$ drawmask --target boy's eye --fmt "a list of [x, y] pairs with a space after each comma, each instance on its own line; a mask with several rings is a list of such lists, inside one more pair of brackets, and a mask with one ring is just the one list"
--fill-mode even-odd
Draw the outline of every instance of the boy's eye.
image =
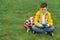
[[43, 9], [41, 10], [45, 10], [47, 9]]

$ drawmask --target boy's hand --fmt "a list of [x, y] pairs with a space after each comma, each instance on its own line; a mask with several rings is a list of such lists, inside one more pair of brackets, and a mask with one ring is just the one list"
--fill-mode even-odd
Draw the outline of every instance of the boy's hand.
[[43, 25], [41, 23], [39, 27], [42, 28], [43, 28]]
[[48, 29], [49, 25], [48, 23], [46, 27], [47, 27]]

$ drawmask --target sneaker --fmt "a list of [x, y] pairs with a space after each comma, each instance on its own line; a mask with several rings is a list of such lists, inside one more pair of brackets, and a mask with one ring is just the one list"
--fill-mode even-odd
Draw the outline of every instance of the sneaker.
[[50, 36], [53, 36], [54, 35], [52, 31], [50, 34]]
[[34, 32], [33, 30], [33, 34], [36, 34], [35, 30]]
[[53, 32], [48, 32], [48, 35], [53, 36], [54, 35]]

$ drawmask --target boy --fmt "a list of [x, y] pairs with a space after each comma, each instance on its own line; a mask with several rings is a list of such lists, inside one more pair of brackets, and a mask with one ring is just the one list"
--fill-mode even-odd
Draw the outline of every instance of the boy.
[[44, 34], [49, 34], [47, 35], [53, 36], [53, 32], [54, 28], [52, 18], [51, 19], [51, 14], [47, 9], [47, 3], [41, 3], [40, 8], [41, 6], [41, 9], [37, 11], [34, 21], [34, 26], [33, 24], [32, 29], [36, 32]]

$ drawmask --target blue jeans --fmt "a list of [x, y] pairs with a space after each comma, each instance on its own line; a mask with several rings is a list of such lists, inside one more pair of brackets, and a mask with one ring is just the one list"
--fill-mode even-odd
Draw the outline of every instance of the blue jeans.
[[46, 24], [42, 24], [43, 26], [43, 28], [37, 27], [34, 25], [32, 25], [32, 30], [37, 32], [40, 33], [45, 34], [49, 32], [53, 32], [54, 28], [55, 30], [54, 26], [53, 26], [46, 28]]

